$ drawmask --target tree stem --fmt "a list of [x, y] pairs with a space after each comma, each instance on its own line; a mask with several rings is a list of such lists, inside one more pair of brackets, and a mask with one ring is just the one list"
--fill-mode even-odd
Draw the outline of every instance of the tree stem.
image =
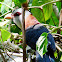
[[22, 7], [22, 27], [23, 39], [23, 62], [26, 62], [26, 43], [25, 32], [25, 10], [23, 6]]

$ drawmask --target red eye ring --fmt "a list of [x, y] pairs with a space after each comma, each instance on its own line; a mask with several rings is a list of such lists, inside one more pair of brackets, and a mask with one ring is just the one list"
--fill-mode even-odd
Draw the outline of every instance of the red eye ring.
[[18, 16], [22, 14], [20, 12], [16, 12], [14, 15], [14, 16]]

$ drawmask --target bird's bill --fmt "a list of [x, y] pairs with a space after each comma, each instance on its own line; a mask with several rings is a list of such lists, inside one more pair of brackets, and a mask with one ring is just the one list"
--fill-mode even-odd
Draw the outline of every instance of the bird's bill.
[[4, 16], [6, 17], [3, 18], [8, 19], [12, 19], [13, 18], [12, 13], [10, 13]]
[[13, 17], [15, 16], [11, 13], [8, 14], [4, 16], [6, 17], [3, 18], [8, 19], [12, 19], [15, 24], [22, 30], [22, 28], [21, 21], [17, 21], [18, 19], [18, 17]]

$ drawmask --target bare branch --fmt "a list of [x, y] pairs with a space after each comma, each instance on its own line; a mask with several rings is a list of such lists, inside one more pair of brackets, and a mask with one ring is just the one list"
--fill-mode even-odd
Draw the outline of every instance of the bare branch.
[[10, 9], [14, 9], [13, 8], [4, 3], [0, 2], [0, 4], [2, 4], [10, 8]]
[[52, 1], [44, 4], [39, 7], [45, 7], [43, 6], [53, 3], [60, 2], [62, 1], [57, 0], [56, 1]]
[[62, 26], [58, 26], [60, 27], [53, 28], [49, 33], [51, 33], [62, 27]]
[[12, 55], [20, 57], [23, 57], [23, 53], [17, 53], [7, 52], [8, 55]]
[[7, 62], [1, 51], [0, 49], [0, 53], [2, 58], [4, 62]]
[[56, 48], [61, 52], [62, 52], [62, 50], [57, 44], [56, 42], [55, 44]]
[[23, 39], [23, 62], [26, 62], [26, 43], [25, 32], [25, 10], [23, 6], [22, 7], [23, 11], [22, 9], [22, 27]]
[[16, 62], [7, 52], [5, 53], [13, 60], [15, 61], [13, 62]]
[[9, 13], [10, 11], [11, 13], [11, 10], [7, 12], [0, 16], [1, 17]]
[[52, 1], [44, 4], [40, 6], [36, 6], [28, 7], [29, 8], [38, 8], [43, 9], [44, 6], [52, 3], [60, 2], [62, 1], [57, 0], [56, 1]]

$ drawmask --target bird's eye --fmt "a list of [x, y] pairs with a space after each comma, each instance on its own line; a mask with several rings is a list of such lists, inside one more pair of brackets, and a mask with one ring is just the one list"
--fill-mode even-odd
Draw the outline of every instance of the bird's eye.
[[20, 12], [16, 12], [14, 15], [14, 16], [18, 16], [22, 14]]

